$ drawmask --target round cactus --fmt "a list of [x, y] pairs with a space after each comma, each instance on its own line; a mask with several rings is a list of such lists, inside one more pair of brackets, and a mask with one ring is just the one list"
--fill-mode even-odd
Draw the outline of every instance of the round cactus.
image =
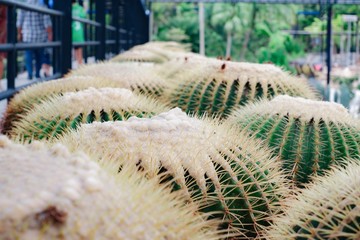
[[164, 101], [171, 107], [179, 107], [188, 113], [202, 115], [205, 113], [209, 115], [217, 115], [224, 118], [234, 109], [259, 99], [271, 99], [277, 95], [284, 94], [309, 98], [316, 98], [315, 94], [308, 84], [301, 79], [290, 75], [276, 66], [265, 64], [242, 63], [236, 62], [226, 62], [214, 59], [209, 59], [199, 64], [201, 67], [194, 68], [190, 68], [191, 72], [185, 69], [170, 78], [164, 94]]
[[129, 50], [124, 52], [116, 56], [109, 61], [114, 62], [141, 62], [158, 63], [162, 63], [168, 61], [169, 59], [163, 52], [154, 50], [146, 49], [131, 49]]
[[216, 239], [216, 229], [212, 227], [213, 223], [205, 220], [204, 216], [195, 213], [197, 206], [193, 204], [184, 205], [182, 197], [175, 193], [171, 193], [154, 180], [147, 180], [129, 168], [125, 169], [116, 175], [101, 168], [84, 154], [71, 154], [63, 145], [58, 145], [48, 148], [38, 142], [28, 145], [14, 144], [5, 137], [0, 136], [0, 184], [1, 188], [0, 207], [0, 239], [7, 239], [171, 239]]
[[179, 53], [183, 53], [188, 51], [185, 45], [182, 45], [178, 43], [172, 42], [148, 42], [148, 43], [136, 46], [127, 51], [120, 54], [111, 59], [110, 61], [115, 62], [142, 62], [159, 63], [163, 63], [168, 61]]
[[82, 76], [73, 76], [52, 81], [44, 82], [32, 85], [22, 90], [12, 98], [8, 105], [5, 113], [1, 123], [1, 129], [3, 134], [7, 134], [12, 128], [15, 122], [20, 120], [23, 115], [27, 112], [31, 110], [36, 105], [55, 95], [61, 95], [65, 92], [69, 92], [78, 91], [86, 89], [90, 87], [98, 88], [107, 87], [129, 87], [128, 84], [124, 84], [119, 81], [112, 81], [114, 80], [103, 78], [105, 79], [88, 76], [84, 77]]
[[160, 49], [167, 51], [185, 52], [189, 52], [191, 49], [190, 45], [177, 42], [173, 41], [150, 41], [152, 42], [148, 42], [142, 45], [138, 45], [133, 48], [140, 48], [151, 49], [155, 48]]
[[104, 63], [91, 64], [89, 65], [84, 65], [75, 70], [71, 71], [67, 76], [93, 76], [114, 81], [121, 85], [120, 87], [129, 89], [133, 91], [138, 92], [145, 94], [149, 94], [157, 97], [162, 94], [165, 81], [162, 77], [157, 74], [154, 66], [144, 64], [136, 63], [118, 63], [106, 62]]
[[268, 231], [264, 239], [284, 240], [291, 239], [360, 239], [360, 166], [358, 161], [356, 162], [350, 162], [345, 169], [339, 167], [325, 177], [316, 177], [314, 184], [309, 185], [307, 189], [305, 189], [294, 199], [287, 202], [288, 207], [285, 212], [284, 216], [275, 219], [273, 225]]
[[166, 108], [156, 103], [155, 101], [143, 96], [137, 95], [126, 89], [114, 88], [102, 88], [98, 89], [92, 88], [81, 91], [64, 93], [64, 96], [55, 96], [36, 106], [30, 111], [19, 121], [15, 123], [14, 128], [8, 133], [12, 138], [19, 137], [25, 139], [47, 139], [61, 135], [66, 130], [70, 128], [75, 129], [80, 123], [90, 123], [96, 121], [104, 122], [105, 121], [118, 121], [125, 120], [132, 116], [145, 117], [149, 117], [161, 112], [166, 111]]
[[359, 126], [354, 121], [346, 110], [342, 105], [334, 103], [310, 100], [285, 96], [279, 96], [270, 101], [263, 101], [246, 107], [235, 112], [227, 121], [237, 124], [251, 135], [264, 140], [270, 148], [274, 149], [274, 154], [282, 163], [283, 168], [297, 184], [307, 183], [313, 174], [321, 174], [332, 165], [341, 163], [341, 159], [349, 157], [360, 158], [360, 148], [359, 150], [360, 139]]
[[[85, 124], [79, 127], [77, 131], [72, 131], [60, 137], [59, 141], [74, 150], [80, 149], [99, 159], [103, 157], [118, 164], [115, 168], [118, 169], [127, 164], [137, 166], [140, 170], [145, 172], [147, 177], [153, 177], [166, 172], [162, 182], [171, 179], [175, 179], [174, 190], [179, 190], [189, 197], [189, 201], [201, 202], [203, 212], [208, 212], [213, 219], [222, 219], [223, 223], [218, 227], [239, 238], [256, 237], [263, 227], [268, 225], [270, 217], [276, 215], [279, 211], [280, 202], [287, 192], [285, 181], [278, 169], [277, 165], [269, 156], [269, 152], [263, 149], [254, 142], [243, 137], [232, 128], [221, 126], [213, 120], [205, 119], [201, 120], [189, 117], [179, 109], [175, 109], [168, 112], [160, 114], [149, 119], [143, 119], [132, 117], [129, 121]], [[125, 159], [128, 161], [122, 161], [118, 159]]]
[[185, 52], [187, 53], [179, 53], [175, 58], [175, 56], [170, 60], [169, 61], [157, 66], [157, 73], [162, 76], [163, 76], [167, 79], [172, 79], [174, 78], [179, 79], [179, 76], [182, 75], [189, 73], [192, 73], [199, 70], [203, 68], [205, 63], [213, 60], [202, 55], [190, 52]]

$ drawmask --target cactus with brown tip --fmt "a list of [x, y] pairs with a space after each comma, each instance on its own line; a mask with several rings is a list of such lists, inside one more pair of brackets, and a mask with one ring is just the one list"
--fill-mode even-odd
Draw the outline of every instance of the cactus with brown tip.
[[167, 79], [171, 79], [175, 78], [179, 79], [181, 74], [182, 75], [189, 73], [191, 74], [196, 71], [203, 68], [206, 62], [211, 61], [213, 60], [202, 55], [190, 52], [187, 53], [179, 54], [175, 57], [170, 60], [169, 61], [157, 66], [157, 73], [162, 76], [163, 76]]
[[315, 174], [321, 174], [332, 165], [338, 165], [342, 163], [341, 159], [350, 157], [360, 159], [360, 127], [352, 118], [345, 108], [339, 104], [327, 102], [309, 100], [301, 98], [295, 98], [287, 96], [279, 96], [270, 101], [263, 101], [246, 107], [236, 112], [227, 120], [238, 125], [252, 136], [256, 137], [265, 141], [270, 148], [274, 149], [274, 155], [281, 161], [283, 169], [289, 173], [289, 177], [296, 183], [300, 185], [309, 181], [311, 176]]
[[360, 239], [360, 166], [359, 161], [348, 161], [349, 163], [345, 169], [339, 167], [335, 168], [324, 177], [319, 177], [315, 178], [314, 183], [310, 185], [299, 194], [294, 199], [287, 202], [287, 208], [284, 215], [275, 219], [274, 223], [264, 236], [265, 239], [274, 240], [284, 240], [293, 239], [297, 240], [306, 239]]
[[13, 128], [8, 134], [13, 138], [34, 139], [39, 140], [57, 137], [70, 128], [75, 129], [82, 123], [90, 123], [96, 121], [102, 122], [109, 121], [120, 121], [128, 119], [132, 116], [145, 117], [149, 117], [161, 112], [166, 111], [167, 108], [162, 106], [152, 99], [139, 95], [134, 94], [130, 90], [117, 88], [102, 88], [98, 89], [90, 88], [82, 91], [64, 93], [64, 96], [55, 96], [38, 105], [24, 116], [21, 120], [15, 123]]
[[0, 136], [0, 184], [1, 188], [0, 205], [0, 239], [117, 239], [218, 239], [217, 230], [211, 226], [215, 223], [206, 220], [206, 216], [195, 212], [198, 207], [193, 204], [184, 204], [183, 199], [177, 192], [173, 193], [159, 185], [157, 181], [145, 179], [138, 174], [135, 169], [127, 168], [115, 175], [110, 170], [109, 166], [104, 165], [102, 169], [85, 154], [71, 153], [62, 145], [58, 145], [48, 148], [38, 142], [27, 145], [14, 144], [4, 136]]
[[[280, 210], [281, 201], [287, 194], [286, 182], [269, 152], [261, 148], [258, 143], [244, 137], [233, 128], [226, 126], [221, 126], [215, 120], [190, 118], [178, 108], [168, 112], [160, 114], [149, 119], [143, 119], [132, 117], [128, 121], [84, 124], [75, 131], [65, 134], [57, 140], [74, 150], [79, 148], [100, 160], [104, 158], [112, 162], [117, 170], [128, 164], [138, 167], [139, 171], [144, 171], [147, 177], [153, 177], [166, 172], [161, 182], [172, 179], [177, 183], [172, 186], [174, 190], [180, 190], [189, 200], [201, 203], [203, 212], [207, 212], [212, 218], [222, 220], [220, 228], [239, 239], [255, 238], [265, 226], [269, 225], [270, 217], [277, 215]], [[126, 156], [126, 161], [121, 161]]]
[[232, 62], [226, 62], [214, 59], [208, 59], [202, 62], [198, 62], [199, 67], [195, 68], [185, 69], [170, 78], [164, 94], [163, 101], [171, 107], [179, 107], [184, 111], [188, 113], [201, 115], [205, 114], [210, 115], [217, 115], [223, 118], [227, 117], [234, 109], [260, 99], [270, 99], [278, 95], [283, 94], [308, 98], [316, 98], [316, 95], [309, 85], [301, 79], [290, 75], [279, 68], [275, 66], [266, 64], [259, 64]]

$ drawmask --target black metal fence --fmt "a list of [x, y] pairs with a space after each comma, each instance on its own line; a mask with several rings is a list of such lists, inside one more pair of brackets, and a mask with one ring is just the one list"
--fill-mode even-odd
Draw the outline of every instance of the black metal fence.
[[[147, 42], [149, 34], [148, 30], [149, 18], [146, 9], [141, 0], [89, 0], [89, 18], [87, 19], [72, 17], [72, 4], [70, 0], [54, 0], [54, 9], [50, 9], [42, 7], [34, 6], [15, 0], [0, 0], [0, 5], [7, 5], [7, 43], [0, 45], [0, 52], [7, 52], [7, 67], [6, 71], [7, 89], [0, 92], [0, 100], [6, 99], [11, 97], [22, 88], [34, 83], [41, 81], [55, 79], [61, 77], [71, 69], [72, 65], [72, 51], [73, 47], [83, 47], [85, 62], [88, 56], [94, 56], [95, 60], [103, 60], [130, 48], [135, 45], [141, 44]], [[30, 83], [19, 86], [15, 84], [17, 72], [17, 61], [18, 51], [34, 49], [40, 48], [53, 48], [53, 54], [52, 62], [53, 70], [53, 75], [44, 79], [31, 81]], [[51, 16], [53, 27], [53, 41], [42, 43], [27, 43], [17, 42], [17, 36], [16, 21], [17, 9], [39, 12]], [[85, 42], [81, 43], [72, 43], [71, 29], [72, 21], [77, 21], [84, 24], [85, 32]]]

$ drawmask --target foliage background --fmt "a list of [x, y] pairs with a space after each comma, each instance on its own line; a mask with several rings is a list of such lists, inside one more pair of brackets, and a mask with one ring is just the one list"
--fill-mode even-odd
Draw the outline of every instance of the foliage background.
[[[205, 8], [205, 43], [206, 55], [214, 57], [230, 55], [232, 59], [253, 62], [270, 62], [282, 66], [286, 69], [291, 69], [289, 62], [310, 52], [317, 52], [321, 51], [320, 39], [315, 36], [299, 36], [295, 37], [282, 30], [305, 30], [315, 34], [326, 30], [326, 12], [323, 7], [316, 5], [292, 5], [241, 3], [206, 3]], [[153, 3], [152, 8], [154, 16], [153, 40], [172, 40], [190, 44], [193, 52], [199, 52], [199, 36], [198, 5], [193, 3]], [[347, 29], [346, 23], [342, 21], [341, 14], [355, 14], [360, 15], [360, 6], [354, 5], [334, 5], [333, 31], [341, 31]], [[338, 52], [340, 47], [340, 36], [334, 36], [334, 53]], [[305, 11], [316, 11], [321, 14], [316, 16], [300, 14]], [[232, 42], [229, 50], [229, 37]]]

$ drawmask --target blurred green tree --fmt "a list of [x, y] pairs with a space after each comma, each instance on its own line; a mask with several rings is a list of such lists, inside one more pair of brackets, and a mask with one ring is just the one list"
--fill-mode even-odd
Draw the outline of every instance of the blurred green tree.
[[[298, 25], [301, 29], [306, 29], [311, 32], [322, 31], [326, 29], [326, 22], [315, 16], [307, 16], [296, 14], [302, 11], [320, 11], [322, 15], [326, 16], [324, 12], [316, 5], [266, 4], [242, 3], [205, 3], [205, 35], [206, 55], [214, 57], [223, 56], [231, 56], [232, 59], [237, 60], [253, 62], [271, 62], [287, 69], [291, 69], [289, 64], [293, 59], [304, 55], [304, 50], [313, 50], [309, 37], [295, 37], [283, 30], [296, 29]], [[152, 3], [154, 15], [154, 40], [173, 40], [191, 44], [193, 52], [199, 52], [199, 34], [198, 11], [197, 4], [191, 3]], [[335, 5], [334, 10], [334, 32], [344, 27], [338, 15], [346, 13], [350, 14], [353, 13], [360, 14], [360, 6], [348, 5]], [[338, 37], [334, 37], [336, 47], [339, 41]]]

